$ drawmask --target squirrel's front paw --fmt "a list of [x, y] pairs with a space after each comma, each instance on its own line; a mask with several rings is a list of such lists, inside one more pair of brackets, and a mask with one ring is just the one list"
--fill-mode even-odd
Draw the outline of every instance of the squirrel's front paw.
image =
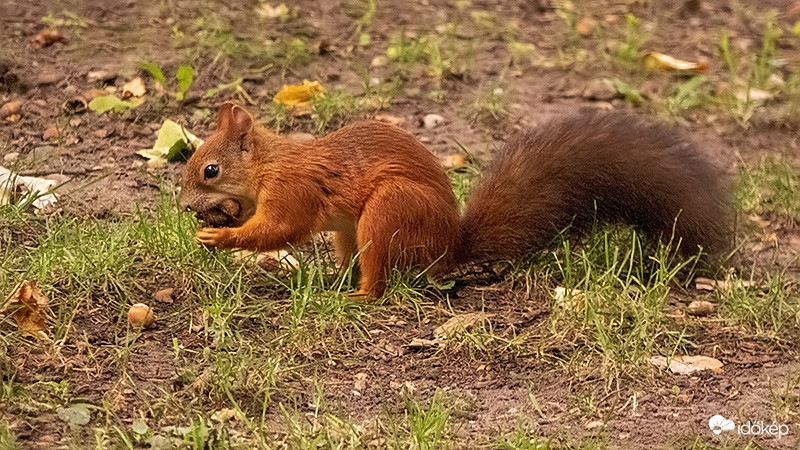
[[204, 245], [219, 248], [231, 248], [231, 243], [232, 233], [230, 228], [208, 228], [203, 228], [196, 232], [195, 241]]

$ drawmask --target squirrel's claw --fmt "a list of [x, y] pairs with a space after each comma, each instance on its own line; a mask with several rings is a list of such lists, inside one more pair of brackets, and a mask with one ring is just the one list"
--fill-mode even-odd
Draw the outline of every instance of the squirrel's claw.
[[203, 228], [197, 231], [194, 239], [197, 243], [212, 247], [223, 248], [228, 248], [227, 244], [230, 239], [231, 233], [229, 228], [210, 228]]

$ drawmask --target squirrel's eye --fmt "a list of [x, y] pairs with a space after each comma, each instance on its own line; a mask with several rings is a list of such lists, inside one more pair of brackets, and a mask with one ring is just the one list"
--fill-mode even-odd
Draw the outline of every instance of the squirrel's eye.
[[217, 164], [213, 164], [206, 166], [204, 170], [204, 175], [206, 179], [214, 178], [218, 176], [219, 172], [219, 168]]

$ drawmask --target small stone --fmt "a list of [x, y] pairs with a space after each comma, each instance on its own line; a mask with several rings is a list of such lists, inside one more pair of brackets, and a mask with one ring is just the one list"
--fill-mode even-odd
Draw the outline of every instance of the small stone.
[[18, 159], [20, 154], [17, 152], [13, 152], [6, 154], [4, 157], [4, 161], [8, 163], [14, 161]]
[[110, 81], [116, 78], [117, 76], [107, 71], [101, 70], [97, 70], [95, 71], [91, 71], [86, 74], [87, 80], [90, 82], [101, 81], [105, 82], [106, 81]]
[[39, 73], [36, 79], [36, 83], [39, 85], [47, 85], [56, 83], [60, 81], [64, 78], [63, 74], [57, 70], [53, 69], [46, 69]]
[[713, 312], [716, 305], [710, 302], [706, 301], [692, 301], [686, 309], [686, 314], [698, 317], [704, 317], [709, 315]]
[[427, 129], [432, 129], [437, 127], [445, 123], [445, 118], [440, 115], [436, 114], [428, 114], [423, 117], [422, 122], [423, 126]]
[[57, 151], [56, 147], [48, 145], [36, 147], [27, 155], [25, 159], [27, 164], [33, 164], [33, 163], [50, 159], [57, 155]]
[[104, 129], [100, 129], [93, 132], [92, 133], [93, 135], [99, 138], [104, 138], [108, 136], [109, 134], [108, 130]]

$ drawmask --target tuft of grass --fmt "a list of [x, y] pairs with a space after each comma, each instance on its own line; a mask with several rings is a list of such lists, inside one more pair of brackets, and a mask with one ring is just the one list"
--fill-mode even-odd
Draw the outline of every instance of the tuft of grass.
[[704, 105], [706, 101], [706, 95], [703, 89], [706, 87], [708, 80], [705, 76], [697, 75], [676, 86], [673, 92], [666, 98], [666, 107], [671, 114], [676, 116], [681, 114], [684, 110], [695, 108]]
[[0, 421], [0, 448], [11, 450], [20, 450], [24, 447], [18, 442], [16, 435], [12, 430], [9, 425], [6, 421]]
[[315, 96], [313, 99], [312, 110], [313, 108], [312, 118], [315, 124], [315, 129], [316, 133], [322, 135], [329, 131], [334, 130], [339, 128], [352, 119], [355, 113], [362, 109], [362, 103], [360, 99], [344, 91], [330, 91], [322, 95]]
[[533, 433], [518, 425], [513, 433], [503, 436], [497, 441], [497, 447], [504, 450], [549, 450], [552, 448], [549, 441], [538, 435], [538, 433]]
[[764, 281], [757, 283], [752, 277], [747, 284], [733, 275], [729, 275], [724, 286], [715, 291], [714, 295], [722, 309], [721, 314], [752, 330], [758, 335], [777, 336], [788, 327], [795, 330], [800, 329], [800, 297], [786, 288], [784, 274], [766, 274]]
[[473, 43], [458, 38], [454, 27], [445, 30], [443, 37], [436, 34], [427, 34], [418, 36], [404, 31], [391, 38], [387, 51], [387, 56], [399, 66], [398, 75], [403, 78], [409, 77], [414, 69], [424, 65], [426, 75], [432, 78], [436, 84], [435, 90], [428, 96], [434, 98], [438, 95], [443, 95], [440, 91], [443, 80], [452, 76], [461, 77], [469, 69], [471, 60], [475, 57], [476, 51]]
[[649, 39], [641, 20], [634, 15], [630, 13], [625, 16], [625, 32], [623, 37], [617, 48], [617, 56], [623, 62], [629, 65], [639, 65], [641, 61], [642, 51], [642, 47], [646, 44]]
[[793, 108], [792, 102], [794, 85], [790, 83], [784, 83], [779, 71], [784, 62], [777, 54], [778, 44], [783, 32], [777, 21], [774, 10], [768, 16], [764, 25], [760, 50], [748, 60], [743, 61], [744, 57], [732, 49], [728, 33], [725, 29], [720, 33], [720, 40], [718, 45], [720, 57], [728, 70], [729, 84], [728, 90], [720, 93], [717, 100], [720, 106], [734, 117], [741, 126], [746, 127], [758, 108], [762, 107], [766, 101], [785, 91], [790, 99], [789, 110]]
[[770, 399], [772, 403], [775, 417], [779, 422], [786, 423], [796, 422], [797, 418], [800, 417], [800, 376], [795, 376], [789, 375], [783, 380], [783, 384], [779, 382], [774, 385], [770, 381]]
[[561, 242], [562, 247], [554, 252], [538, 256], [538, 273], [548, 274], [571, 294], [565, 301], [553, 302], [550, 328], [554, 334], [581, 342], [580, 346], [588, 348], [602, 358], [601, 374], [608, 383], [633, 370], [656, 352], [670, 352], [675, 348], [687, 345], [682, 334], [671, 331], [665, 313], [666, 301], [674, 285], [679, 285], [684, 277], [690, 280], [697, 258], [681, 258], [677, 252], [679, 242], [658, 243], [645, 246], [636, 231], [631, 228], [603, 228], [590, 234], [583, 245], [578, 246], [566, 239]]
[[478, 89], [468, 111], [468, 117], [475, 122], [493, 123], [509, 115], [508, 106], [509, 101], [507, 93], [502, 87], [496, 86], [485, 86]]
[[782, 34], [782, 30], [777, 23], [777, 14], [774, 10], [769, 16], [765, 24], [764, 31], [762, 37], [762, 45], [760, 51], [756, 54], [752, 69], [750, 84], [754, 87], [759, 88], [764, 88], [772, 75], [778, 67], [779, 62], [776, 58], [777, 43]]
[[448, 176], [459, 206], [459, 208], [463, 208], [470, 192], [477, 182], [480, 175], [480, 169], [474, 164], [468, 161], [466, 165], [447, 168]]
[[739, 210], [747, 214], [755, 214], [759, 215], [772, 214], [791, 223], [800, 218], [800, 170], [791, 163], [788, 158], [774, 155], [767, 155], [755, 163], [742, 165], [739, 170], [739, 175], [734, 191], [734, 197]]
[[443, 447], [448, 447], [452, 434], [450, 421], [451, 415], [451, 409], [445, 404], [446, 400], [443, 391], [437, 389], [426, 405], [417, 400], [404, 388], [402, 394], [405, 407], [402, 420], [387, 412], [385, 419], [379, 423], [382, 433], [391, 437], [389, 441], [391, 448], [411, 448], [421, 450], [431, 450]]

